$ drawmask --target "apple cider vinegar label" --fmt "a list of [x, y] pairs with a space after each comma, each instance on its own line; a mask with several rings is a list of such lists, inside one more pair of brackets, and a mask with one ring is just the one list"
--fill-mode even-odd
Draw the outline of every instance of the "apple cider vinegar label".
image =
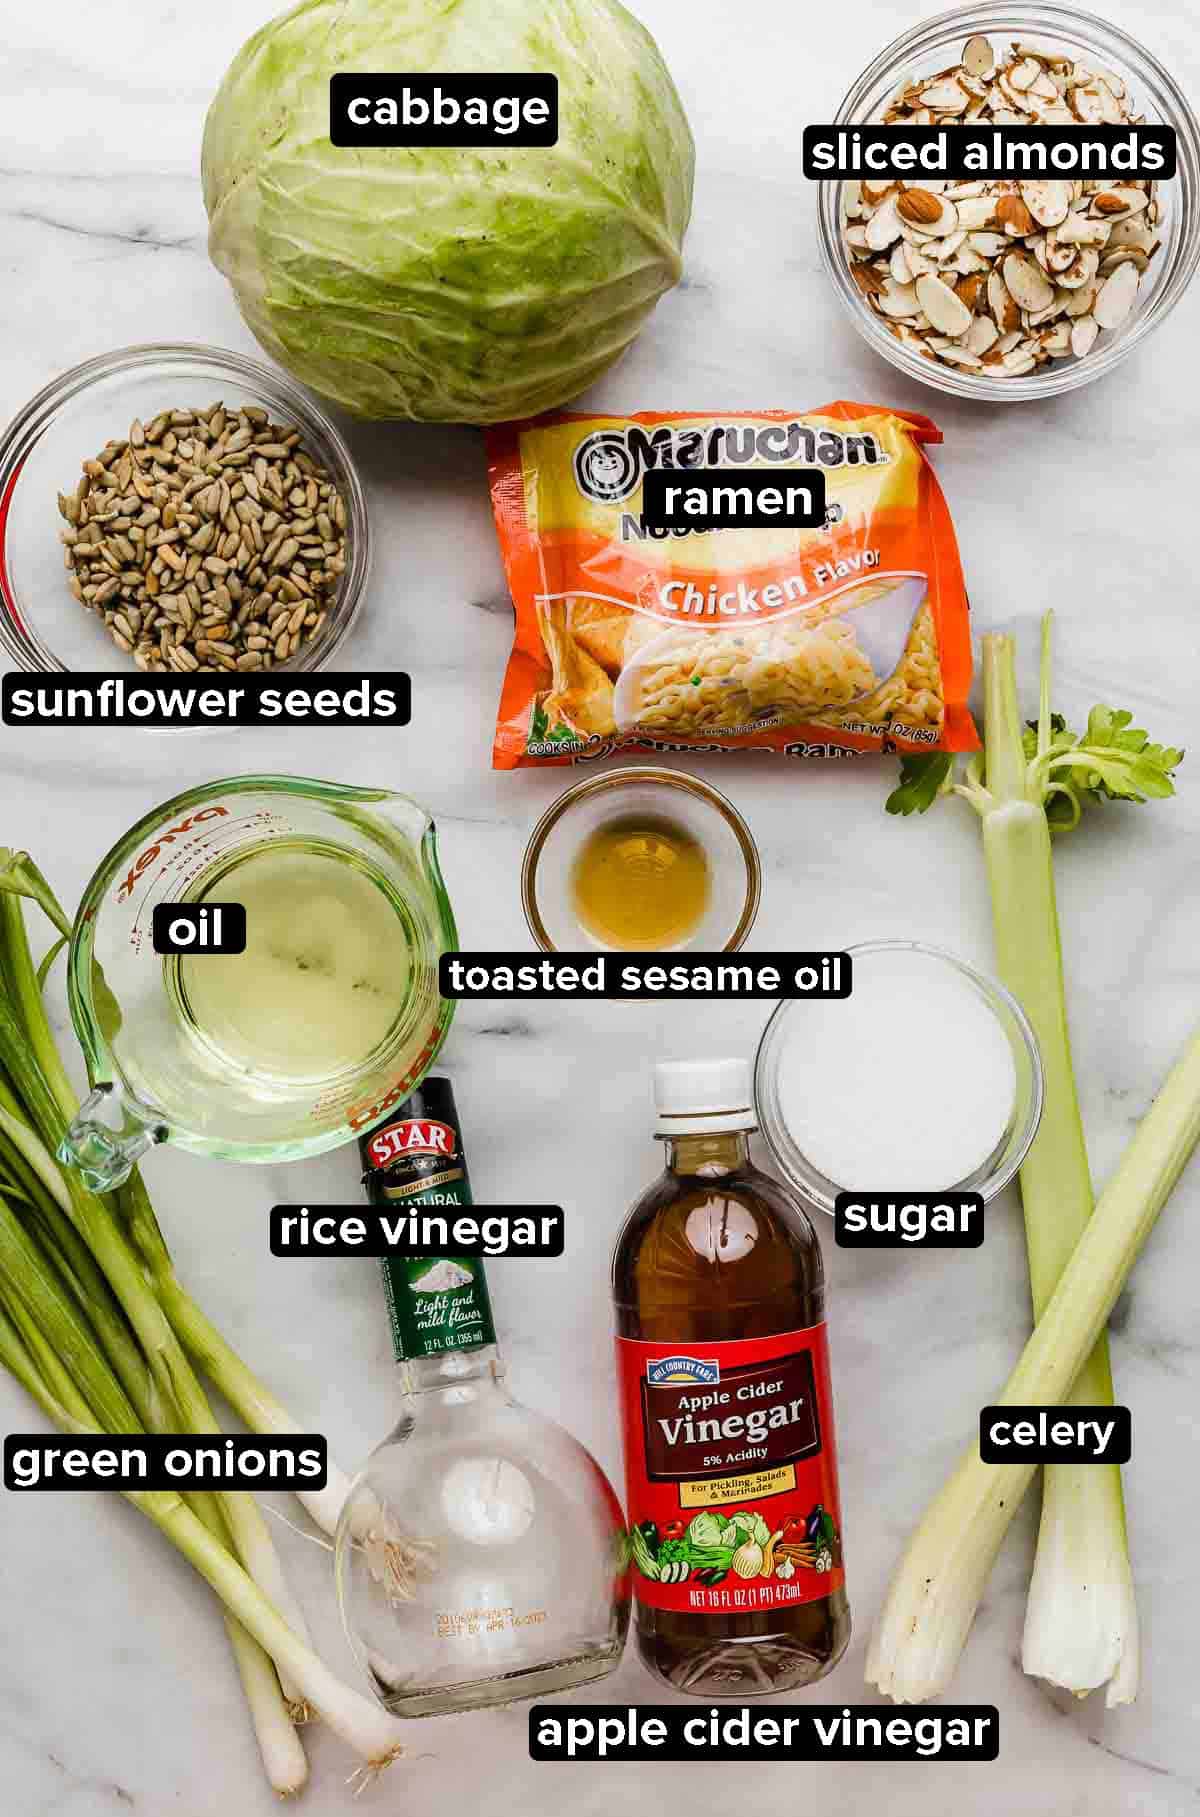
[[754, 1339], [681, 1346], [616, 1339], [627, 1467], [627, 1496], [635, 1593], [645, 1605], [681, 1612], [737, 1614], [823, 1599], [844, 1585], [841, 1526], [825, 1323], [806, 1329]]

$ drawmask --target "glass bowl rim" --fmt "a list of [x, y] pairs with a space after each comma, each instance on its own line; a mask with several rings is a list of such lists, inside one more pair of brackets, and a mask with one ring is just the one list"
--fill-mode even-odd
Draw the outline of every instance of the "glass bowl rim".
[[[1089, 11], [1048, 0], [1032, 0], [1028, 7], [999, 0], [981, 0], [921, 20], [884, 45], [846, 92], [834, 116], [834, 125], [853, 124], [870, 89], [889, 74], [899, 75], [907, 59], [922, 51], [931, 52], [945, 39], [999, 30], [1039, 32], [1071, 42], [1073, 29], [1097, 35], [1134, 78], [1134, 87], [1147, 80], [1159, 85], [1170, 109], [1164, 121], [1177, 130], [1180, 157], [1176, 178], [1167, 180], [1173, 197], [1181, 197], [1177, 268], [1154, 290], [1117, 340], [1083, 359], [1057, 362], [1040, 374], [991, 380], [932, 361], [905, 348], [879, 324], [854, 285], [841, 250], [840, 179], [817, 183], [818, 232], [823, 263], [840, 302], [864, 341], [896, 370], [943, 393], [985, 403], [1036, 401], [1074, 390], [1111, 371], [1174, 311], [1200, 264], [1200, 120], [1167, 67], [1119, 26]], [[1012, 21], [1029, 18], [1028, 28]]]
[[[1045, 1078], [1039, 1043], [1026, 1013], [1006, 986], [954, 952], [929, 942], [899, 938], [881, 938], [855, 943], [844, 949], [851, 960], [867, 954], [909, 952], [953, 968], [976, 991], [999, 1022], [1001, 1009], [1010, 1016], [1030, 1066], [1028, 1111], [1014, 1143], [1006, 1143], [1004, 1163], [969, 1190], [977, 1190], [986, 1204], [1014, 1180], [1037, 1135], [1044, 1107]], [[833, 1197], [814, 1178], [825, 1180], [793, 1139], [792, 1146], [810, 1172], [801, 1178], [781, 1150], [774, 1119], [764, 1114], [768, 1051], [786, 1014], [802, 1005], [804, 999], [785, 999], [776, 1005], [761, 1032], [753, 1065], [753, 1097], [758, 1126], [774, 1161], [789, 1184], [809, 1203], [832, 1216], [834, 1209]], [[935, 1190], [948, 1194], [968, 1188], [952, 1185]], [[1014, 1119], [1019, 1106], [1019, 1095], [1013, 1106]]]
[[720, 950], [726, 952], [739, 951], [752, 929], [761, 903], [762, 871], [757, 845], [744, 818], [727, 797], [710, 784], [685, 772], [652, 765], [631, 765], [581, 779], [563, 790], [541, 815], [528, 840], [522, 862], [521, 877], [522, 904], [529, 932], [542, 952], [559, 952], [548, 934], [536, 899], [538, 865], [550, 834], [567, 813], [587, 798], [636, 783], [664, 786], [686, 793], [716, 810], [735, 836], [745, 865], [746, 887], [742, 908], [733, 932]]
[[[277, 671], [281, 676], [322, 670], [339, 648], [357, 617], [366, 593], [372, 562], [372, 539], [364, 489], [355, 462], [342, 434], [317, 401], [284, 371], [236, 351], [201, 342], [150, 342], [129, 345], [87, 358], [53, 377], [0, 429], [0, 648], [25, 673], [74, 674], [22, 619], [3, 558], [10, 503], [29, 453], [66, 406], [104, 379], [170, 362], [227, 372], [257, 394], [279, 399], [278, 408], [293, 411], [298, 426], [317, 432], [334, 456], [334, 479], [345, 499], [350, 557], [323, 638], [305, 647]], [[46, 652], [49, 665], [33, 660], [35, 645]], [[141, 672], [131, 663], [127, 672], [135, 681]]]

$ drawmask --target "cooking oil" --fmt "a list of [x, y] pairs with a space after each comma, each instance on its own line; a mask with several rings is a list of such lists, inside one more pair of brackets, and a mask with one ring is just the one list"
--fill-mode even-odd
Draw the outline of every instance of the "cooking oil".
[[381, 870], [345, 847], [313, 839], [282, 836], [242, 848], [205, 871], [188, 894], [189, 902], [240, 903], [246, 910], [246, 948], [239, 954], [193, 952], [165, 958], [167, 988], [186, 1031], [206, 1052], [207, 1062], [265, 1086], [328, 1083], [361, 1067], [386, 1040], [403, 1012], [412, 977], [412, 934], [406, 907]]

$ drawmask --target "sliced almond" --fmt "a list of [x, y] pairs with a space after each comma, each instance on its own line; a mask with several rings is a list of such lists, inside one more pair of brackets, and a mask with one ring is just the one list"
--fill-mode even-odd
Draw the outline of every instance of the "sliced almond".
[[1048, 304], [1039, 310], [1027, 312], [1027, 320], [1030, 327], [1040, 326], [1051, 321], [1064, 312], [1064, 305], [1060, 298], [1068, 293], [1056, 291]]
[[1066, 321], [1060, 321], [1051, 326], [1043, 327], [1039, 339], [1041, 352], [1050, 358], [1061, 358], [1071, 349], [1072, 325]]
[[935, 262], [927, 256], [921, 247], [904, 240], [904, 244], [906, 261], [910, 269], [913, 279], [936, 269]]
[[1076, 358], [1083, 358], [1092, 348], [1100, 332], [1099, 325], [1091, 315], [1085, 315], [1073, 323], [1070, 333], [1070, 348]]
[[902, 285], [911, 283], [914, 275], [907, 256], [907, 246], [903, 240], [898, 240], [892, 249], [889, 261], [889, 271], [894, 282]]
[[1125, 118], [1118, 98], [1107, 81], [1102, 76], [1096, 83], [1104, 122], [1110, 124], [1120, 124]]
[[1057, 230], [1060, 241], [1083, 245], [1089, 244], [1096, 245], [1106, 243], [1111, 230], [1109, 225], [1104, 219], [1088, 217], [1072, 211]]
[[970, 368], [978, 368], [982, 366], [982, 359], [961, 343], [953, 343], [938, 350], [938, 355], [941, 360], [950, 364]]
[[1077, 318], [1089, 314], [1098, 286], [1094, 278], [1075, 289], [1061, 289], [1056, 293], [1063, 301], [1064, 312], [1068, 318]]
[[883, 293], [886, 287], [886, 282], [872, 265], [862, 262], [856, 262], [851, 268], [852, 279], [863, 294], [869, 297]]
[[1010, 237], [1023, 237], [1034, 232], [1036, 224], [1030, 211], [1023, 198], [1017, 195], [1003, 195], [997, 203], [995, 212], [998, 223]]
[[876, 251], [882, 251], [891, 245], [901, 234], [901, 223], [895, 198], [890, 195], [869, 219], [866, 226], [866, 239], [868, 247]]
[[1019, 91], [1028, 90], [1042, 73], [1040, 63], [1032, 58], [1026, 57], [1007, 73], [1007, 79], [1011, 86]]
[[1097, 248], [1086, 246], [1080, 248], [1071, 266], [1066, 270], [1056, 274], [1056, 282], [1065, 289], [1076, 289], [1091, 282], [1095, 277], [1099, 267], [1100, 255]]
[[995, 203], [989, 195], [981, 195], [975, 196], [946, 198], [952, 200], [957, 212], [957, 225], [968, 231], [985, 228], [995, 212]]
[[1154, 242], [1154, 230], [1136, 215], [1118, 222], [1113, 227], [1107, 244], [1112, 247], [1125, 246], [1136, 246], [1149, 254]]
[[913, 318], [919, 314], [921, 306], [914, 285], [898, 285], [888, 280], [877, 299], [876, 306], [882, 314], [895, 319]]
[[930, 273], [916, 280], [915, 291], [921, 307], [934, 327], [943, 333], [957, 338], [966, 333], [971, 321], [971, 312], [953, 290], [939, 278]]
[[987, 76], [994, 67], [995, 58], [992, 46], [987, 37], [981, 34], [977, 34], [969, 39], [963, 49], [962, 62], [968, 74], [977, 77]]
[[1050, 229], [1044, 238], [1044, 265], [1048, 272], [1053, 275], [1070, 268], [1077, 254], [1077, 247], [1069, 243], [1062, 242], [1056, 230]]
[[1006, 234], [992, 232], [974, 232], [969, 235], [969, 245], [983, 257], [990, 259], [994, 258], [1006, 250], [1010, 240]]
[[1077, 119], [1086, 124], [1105, 124], [1107, 100], [1111, 100], [1111, 93], [1098, 84], [1090, 82], [1085, 85], [1075, 86], [1070, 93], [1070, 105]]
[[989, 317], [981, 315], [974, 319], [964, 339], [964, 345], [971, 351], [980, 356], [988, 352], [998, 339], [999, 332], [995, 324]]
[[1039, 310], [1053, 299], [1054, 288], [1033, 258], [1026, 251], [1011, 251], [1002, 262], [1004, 283], [1020, 308], [1026, 310]]
[[999, 266], [995, 266], [989, 276], [987, 286], [988, 306], [1001, 334], [1017, 329], [1020, 321], [1020, 309], [1008, 289]]
[[942, 81], [935, 80], [921, 90], [921, 100], [925, 108], [932, 110], [936, 113], [959, 113], [965, 109], [970, 98], [968, 94], [954, 76]]
[[1101, 276], [1108, 276], [1119, 264], [1127, 262], [1134, 264], [1140, 275], [1145, 272], [1149, 265], [1149, 256], [1138, 247], [1117, 247], [1102, 256], [1099, 271]]
[[1092, 313], [1099, 326], [1107, 331], [1116, 328], [1128, 317], [1135, 299], [1140, 279], [1137, 267], [1130, 262], [1122, 262], [1105, 280], [1098, 292]]
[[959, 248], [949, 266], [955, 272], [963, 277], [975, 272], [984, 273], [988, 270], [988, 261], [975, 251], [968, 241]]
[[929, 243], [923, 250], [940, 265], [950, 261], [966, 241], [967, 237], [965, 230], [960, 229], [950, 233], [947, 237]]
[[967, 309], [973, 312], [981, 305], [986, 295], [986, 287], [982, 272], [962, 276], [954, 287], [955, 293]]
[[1034, 220], [1043, 227], [1055, 227], [1064, 221], [1069, 211], [1071, 198], [1071, 188], [1066, 182], [1059, 180], [1021, 182], [1020, 188], [1021, 197]]

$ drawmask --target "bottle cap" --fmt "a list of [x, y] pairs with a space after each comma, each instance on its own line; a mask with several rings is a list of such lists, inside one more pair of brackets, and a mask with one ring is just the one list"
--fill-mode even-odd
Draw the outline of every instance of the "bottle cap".
[[660, 1135], [731, 1132], [757, 1128], [758, 1119], [754, 1106], [750, 1065], [742, 1058], [719, 1059], [660, 1063], [654, 1069], [654, 1094], [656, 1110], [656, 1132]]

